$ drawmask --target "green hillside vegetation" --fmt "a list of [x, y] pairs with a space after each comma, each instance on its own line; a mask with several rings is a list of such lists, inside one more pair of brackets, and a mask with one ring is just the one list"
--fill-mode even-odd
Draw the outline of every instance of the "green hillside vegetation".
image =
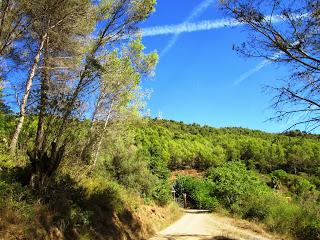
[[[28, 187], [30, 163], [25, 151], [32, 147], [37, 119], [30, 116], [21, 134], [17, 159], [13, 159], [6, 151], [6, 140], [13, 130], [16, 116], [8, 114], [1, 114], [1, 185], [1, 211], [3, 218], [0, 230], [12, 236], [22, 236], [35, 239], [54, 234], [54, 229], [68, 239], [74, 239], [83, 237], [112, 236], [116, 240], [126, 232], [133, 239], [142, 239], [147, 236], [139, 233], [147, 231], [148, 225], [136, 219], [141, 206], [147, 204], [165, 206], [171, 202], [171, 183], [175, 186], [177, 197], [181, 198], [183, 193], [187, 193], [189, 207], [229, 212], [239, 217], [263, 223], [269, 230], [300, 239], [318, 239], [320, 228], [319, 192], [320, 180], [319, 176], [320, 150], [319, 136], [296, 131], [283, 134], [274, 134], [253, 130], [238, 128], [224, 128], [220, 129], [193, 124], [189, 125], [173, 121], [131, 118], [131, 121], [116, 121], [111, 124], [112, 128], [105, 135], [97, 165], [94, 169], [79, 157], [79, 151], [86, 142], [86, 132], [90, 125], [88, 120], [75, 123], [72, 134], [78, 145], [68, 147], [65, 158], [54, 177], [42, 190], [34, 191]], [[202, 177], [179, 176], [175, 182], [170, 182], [170, 172], [181, 169], [197, 169], [202, 171]], [[26, 224], [32, 220], [34, 224]]]
[[137, 130], [136, 140], [141, 155], [148, 159], [151, 171], [162, 179], [167, 175], [168, 171], [173, 171], [179, 169], [198, 169], [203, 171], [203, 179], [190, 176], [179, 176], [175, 183], [177, 194], [181, 199], [183, 193], [187, 193], [189, 206], [204, 209], [225, 209], [238, 216], [264, 223], [269, 230], [292, 236], [301, 239], [320, 239], [320, 148], [319, 135], [313, 135], [298, 131], [293, 131], [281, 134], [273, 134], [260, 131], [240, 128], [226, 128], [218, 129], [207, 126], [201, 126], [196, 124], [188, 125], [178, 122], [163, 120], [150, 120], [147, 124]]
[[[29, 117], [19, 139], [19, 154], [14, 158], [7, 152], [7, 140], [13, 130], [16, 117], [12, 115], [0, 114], [1, 128], [0, 169], [0, 235], [6, 239], [91, 239], [95, 238], [102, 239], [108, 238], [115, 239], [145, 239], [156, 230], [153, 225], [163, 226], [179, 215], [177, 208], [170, 203], [171, 197], [170, 189], [167, 179], [160, 179], [151, 173], [146, 162], [137, 157], [134, 141], [134, 126], [138, 123], [134, 122], [130, 123], [113, 123], [114, 132], [109, 131], [110, 135], [106, 136], [97, 167], [93, 171], [91, 166], [79, 158], [79, 147], [84, 145], [86, 141], [84, 132], [88, 129], [88, 122], [78, 122], [74, 129], [73, 136], [78, 142], [77, 146], [68, 148], [64, 159], [56, 173], [42, 189], [32, 189], [29, 185], [31, 166], [26, 150], [33, 147], [30, 139], [34, 139], [37, 118]], [[157, 210], [164, 215], [166, 219], [140, 216], [153, 214], [151, 210], [157, 205], [165, 208]], [[143, 205], [151, 206], [144, 210]]]
[[[260, 223], [267, 229], [292, 238], [308, 240], [320, 239], [320, 136], [298, 131], [276, 134], [240, 128], [216, 128], [166, 120], [152, 119], [143, 116], [149, 91], [142, 88], [144, 81], [154, 76], [159, 57], [156, 51], [150, 52], [143, 44], [145, 22], [155, 11], [156, 0], [32, 0], [2, 0], [0, 4], [0, 220], [0, 239], [48, 239], [52, 240], [69, 239], [126, 239], [130, 240], [147, 239], [157, 230], [175, 219], [180, 213], [177, 204], [173, 202], [172, 187], [175, 187], [178, 204], [187, 193], [188, 207], [224, 212]], [[318, 37], [314, 34], [319, 26], [319, 5], [307, 0], [303, 10], [311, 14], [301, 14], [301, 9], [283, 11], [280, 1], [275, 1], [271, 16], [283, 15], [292, 25], [292, 35], [278, 33], [270, 21], [266, 21], [259, 9], [262, 1], [243, 1], [220, 1], [221, 5], [236, 21], [254, 26], [254, 30], [263, 34], [262, 39], [253, 35], [249, 50], [244, 43], [241, 48], [234, 46], [235, 50], [248, 56], [256, 52], [252, 46], [264, 46], [260, 56], [274, 62], [286, 62], [295, 69], [286, 86], [272, 89], [276, 92], [274, 106], [277, 112], [273, 119], [294, 121], [294, 114], [305, 113], [305, 120], [292, 126], [305, 125], [312, 131], [319, 126], [318, 81], [312, 81], [319, 78]], [[202, 3], [188, 19], [192, 19], [204, 9]], [[197, 172], [196, 175], [181, 174], [176, 178], [178, 172], [189, 172]], [[291, 20], [296, 17], [300, 15], [300, 21]]]
[[[240, 128], [226, 128], [218, 129], [207, 126], [202, 126], [195, 124], [189, 125], [172, 121], [162, 120], [152, 120], [137, 131], [136, 140], [137, 144], [140, 148], [141, 154], [151, 159], [155, 171], [160, 171], [160, 166], [167, 166], [171, 170], [188, 168], [203, 169], [219, 166], [225, 162], [232, 161], [243, 161], [248, 169], [255, 169], [262, 173], [269, 173], [278, 169], [282, 169], [289, 173], [295, 174], [304, 173], [318, 185], [316, 176], [319, 176], [320, 152], [319, 135], [312, 135], [298, 131], [294, 131], [281, 134], [273, 134], [260, 131]], [[157, 168], [156, 163], [161, 165]]]

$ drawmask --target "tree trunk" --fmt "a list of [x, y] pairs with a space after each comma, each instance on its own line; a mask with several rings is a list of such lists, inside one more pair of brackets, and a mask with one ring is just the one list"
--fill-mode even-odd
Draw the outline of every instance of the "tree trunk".
[[28, 153], [31, 163], [31, 167], [32, 173], [30, 179], [30, 185], [33, 189], [37, 190], [40, 189], [46, 185], [48, 178], [49, 180], [51, 176], [53, 176], [59, 166], [64, 154], [64, 145], [60, 147], [58, 147], [56, 143], [52, 142], [50, 151], [43, 151], [45, 150], [38, 151], [34, 150], [29, 152]]
[[26, 111], [27, 101], [31, 90], [33, 79], [35, 75], [40, 59], [41, 54], [47, 35], [48, 34], [44, 34], [42, 38], [36, 55], [34, 59], [34, 63], [33, 63], [29, 73], [28, 80], [27, 78], [25, 92], [23, 98], [21, 102], [19, 118], [14, 134], [11, 141], [10, 148], [11, 153], [14, 154], [16, 150], [16, 146], [17, 144], [18, 138], [22, 129]]
[[43, 144], [44, 125], [45, 115], [47, 100], [47, 93], [49, 86], [49, 82], [48, 63], [49, 55], [48, 44], [49, 38], [47, 37], [46, 41], [45, 41], [43, 67], [41, 83], [40, 98], [40, 105], [37, 130], [35, 145], [36, 152], [42, 150]]
[[90, 162], [90, 155], [92, 156], [91, 152], [95, 136], [94, 129], [95, 125], [96, 117], [98, 113], [98, 109], [99, 109], [102, 98], [102, 95], [100, 94], [95, 105], [95, 109], [92, 116], [91, 120], [90, 127], [89, 131], [86, 136], [86, 141], [82, 149], [81, 153], [81, 157], [82, 161], [86, 162], [86, 161]]
[[95, 167], [98, 157], [102, 142], [103, 138], [103, 136], [107, 127], [107, 125], [108, 125], [112, 110], [113, 105], [113, 101], [111, 101], [107, 116], [106, 121], [105, 119], [104, 127], [99, 140], [96, 151], [94, 156], [93, 167]]

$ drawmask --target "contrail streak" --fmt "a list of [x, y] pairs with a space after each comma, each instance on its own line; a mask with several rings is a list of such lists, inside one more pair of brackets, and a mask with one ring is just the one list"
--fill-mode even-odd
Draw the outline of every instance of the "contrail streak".
[[145, 37], [153, 36], [164, 35], [178, 34], [186, 32], [192, 32], [208, 30], [217, 29], [221, 28], [228, 27], [243, 25], [243, 23], [240, 23], [234, 20], [228, 19], [221, 19], [217, 20], [211, 20], [203, 21], [192, 23], [184, 23], [175, 25], [155, 26], [157, 27], [144, 28], [142, 31], [142, 36]]
[[[197, 22], [184, 22], [180, 24], [174, 25], [168, 25], [151, 27], [142, 29], [141, 33], [143, 37], [157, 36], [161, 35], [165, 35], [178, 34], [186, 32], [192, 32], [209, 30], [222, 28], [229, 27], [245, 25], [245, 23], [241, 22], [239, 22], [233, 19], [223, 18], [224, 19], [210, 20], [203, 21]], [[275, 23], [281, 22], [284, 20], [282, 16], [278, 15], [271, 17], [272, 22]], [[266, 19], [270, 19], [270, 16], [266, 16]]]
[[[205, 0], [197, 7], [196, 7], [186, 19], [183, 23], [184, 24], [186, 24], [193, 20], [204, 12], [213, 2], [213, 0]], [[166, 54], [175, 44], [178, 41], [179, 37], [179, 35], [183, 32], [175, 32], [173, 37], [170, 40], [161, 53], [162, 56]]]
[[235, 81], [234, 80], [233, 86], [235, 86], [239, 84], [248, 78], [252, 75], [259, 71], [263, 68], [271, 63], [271, 61], [269, 60], [265, 60], [261, 62], [253, 68], [248, 71], [244, 73]]
[[[280, 51], [277, 51], [271, 58], [271, 59], [264, 60], [259, 63], [253, 68], [244, 73], [235, 81], [234, 80], [233, 86], [235, 86], [239, 84], [245, 80], [250, 77], [254, 74], [259, 71], [266, 66], [272, 63], [273, 60], [277, 60], [279, 57], [283, 55], [284, 54]], [[299, 41], [295, 41], [292, 45], [293, 46], [297, 46], [295, 45], [299, 44]]]
[[[177, 41], [179, 34], [191, 32], [204, 31], [229, 27], [242, 26], [246, 24], [246, 23], [235, 21], [237, 20], [225, 18], [214, 20], [209, 20], [197, 22], [189, 22], [201, 13], [205, 8], [205, 7], [209, 6], [211, 1], [206, 1], [192, 12], [190, 16], [183, 23], [175, 25], [168, 25], [151, 27], [142, 29], [141, 33], [142, 37], [149, 37], [163, 35], [174, 35], [169, 43], [162, 52], [163, 53], [167, 52], [175, 43]], [[264, 67], [270, 64], [271, 60], [264, 60], [252, 69], [242, 74], [239, 79], [236, 80], [233, 85], [237, 85], [248, 78], [255, 73], [259, 71]], [[286, 18], [280, 15], [275, 15], [271, 16], [265, 16], [265, 21], [271, 21], [274, 23], [284, 22]], [[310, 15], [309, 13], [305, 13], [297, 16], [304, 18]], [[279, 52], [274, 55], [275, 59], [279, 57]]]

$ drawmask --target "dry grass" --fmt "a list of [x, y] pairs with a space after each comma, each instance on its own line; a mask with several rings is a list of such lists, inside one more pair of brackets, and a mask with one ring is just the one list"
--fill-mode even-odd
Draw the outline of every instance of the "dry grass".
[[268, 232], [265, 230], [266, 228], [262, 223], [249, 221], [237, 218], [236, 216], [231, 216], [229, 213], [227, 218], [226, 215], [220, 214], [215, 214], [216, 217], [220, 217], [226, 220], [232, 224], [232, 225], [245, 230], [249, 230], [263, 236], [268, 236], [275, 240], [291, 240], [292, 238], [288, 236], [284, 236], [277, 234], [271, 234], [268, 230]]
[[164, 228], [171, 224], [182, 216], [182, 212], [178, 206], [174, 203], [171, 203], [165, 207], [160, 207], [156, 205], [152, 204], [153, 205], [144, 205], [137, 211], [136, 215], [139, 220], [144, 224], [144, 236], [147, 238]]
[[180, 174], [181, 175], [182, 175], [194, 177], [202, 177], [202, 176], [204, 172], [199, 170], [193, 169], [186, 169], [182, 170], [178, 170], [171, 172], [171, 175], [169, 180], [170, 182], [174, 182]]

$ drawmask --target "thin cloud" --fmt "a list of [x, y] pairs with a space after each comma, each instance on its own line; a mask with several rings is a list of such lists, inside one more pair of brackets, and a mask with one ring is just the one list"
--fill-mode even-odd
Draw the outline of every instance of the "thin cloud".
[[[277, 60], [283, 53], [279, 51], [280, 52], [275, 53], [271, 58], [271, 59], [264, 60], [259, 63], [253, 68], [244, 73], [235, 81], [234, 80], [233, 86], [235, 86], [239, 84], [247, 79], [257, 72], [259, 71], [266, 66], [272, 63], [272, 61]], [[294, 46], [300, 43], [298, 42], [300, 41], [295, 41], [292, 45]]]
[[261, 70], [263, 68], [271, 63], [271, 61], [269, 60], [265, 60], [261, 62], [253, 68], [248, 71], [244, 73], [235, 81], [234, 80], [233, 86], [235, 86], [239, 84], [247, 79], [257, 72]]
[[[176, 42], [180, 34], [183, 33], [202, 31], [206, 31], [210, 30], [223, 28], [228, 27], [233, 27], [245, 25], [245, 23], [236, 21], [237, 20], [225, 18], [214, 20], [209, 20], [197, 22], [189, 22], [201, 14], [212, 2], [211, 0], [208, 0], [203, 2], [200, 6], [195, 9], [186, 20], [186, 21], [180, 24], [174, 25], [168, 25], [151, 27], [142, 29], [141, 34], [144, 37], [149, 37], [163, 35], [174, 35], [168, 44], [164, 49], [161, 54], [164, 54], [170, 50]], [[234, 86], [239, 84], [272, 62], [269, 60], [264, 60], [257, 65], [252, 69], [242, 74], [233, 84]], [[282, 22], [286, 19], [280, 15], [274, 15], [272, 16], [266, 16], [266, 21], [271, 21], [274, 23]], [[297, 16], [301, 17], [307, 17], [310, 15], [307, 13]], [[279, 57], [279, 55], [275, 54], [275, 58]]]
[[[184, 22], [180, 24], [172, 25], [167, 25], [145, 28], [141, 30], [141, 34], [143, 37], [147, 37], [163, 35], [179, 34], [187, 32], [191, 32], [202, 31], [217, 29], [228, 27], [239, 26], [245, 25], [245, 23], [239, 22], [233, 19], [223, 18], [222, 19], [212, 20], [208, 20], [196, 22]], [[283, 20], [282, 16], [277, 15], [271, 17], [274, 24], [275, 23], [282, 22]], [[265, 18], [270, 18], [270, 15]]]
[[[213, 4], [213, 0], [204, 0], [199, 6], [195, 8], [182, 24], [186, 24], [193, 20], [200, 15], [212, 4]], [[171, 38], [169, 42], [162, 51], [161, 54], [162, 56], [166, 54], [175, 44], [178, 41], [179, 37], [179, 35], [183, 32], [175, 32], [173, 37]]]
[[142, 31], [142, 36], [144, 37], [148, 37], [152, 36], [178, 34], [188, 32], [192, 32], [209, 30], [242, 25], [244, 24], [238, 22], [234, 20], [226, 19], [220, 19], [218, 20], [211, 20], [203, 21], [192, 23], [185, 23], [174, 25], [168, 25], [145, 28]]

